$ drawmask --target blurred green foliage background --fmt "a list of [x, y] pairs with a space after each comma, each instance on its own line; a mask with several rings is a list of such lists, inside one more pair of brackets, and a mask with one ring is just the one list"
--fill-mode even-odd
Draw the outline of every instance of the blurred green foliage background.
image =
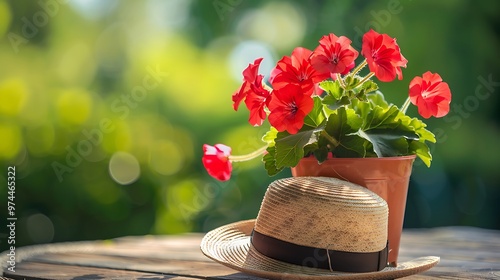
[[[267, 127], [254, 128], [247, 124], [247, 111], [232, 111], [231, 95], [239, 87], [242, 69], [257, 57], [264, 57], [261, 73], [267, 76], [274, 63], [299, 45], [313, 50], [322, 36], [331, 32], [352, 38], [354, 47], [360, 50], [362, 34], [370, 28], [396, 37], [404, 55], [409, 61], [403, 80], [379, 84], [390, 102], [403, 104], [410, 79], [427, 71], [438, 72], [449, 84], [453, 94], [452, 108], [448, 118], [427, 120], [428, 125], [438, 138], [431, 168], [415, 162], [408, 199], [405, 227], [422, 227], [466, 225], [500, 229], [500, 148], [500, 70], [500, 2], [460, 0], [318, 1], [169, 0], [128, 1], [70, 0], [10, 1], [0, 0], [0, 193], [0, 218], [7, 221], [7, 166], [16, 166], [16, 245], [89, 239], [102, 239], [126, 235], [169, 234], [190, 231], [207, 231], [225, 223], [255, 217], [267, 185], [277, 177], [268, 178], [259, 160], [236, 165], [233, 177], [229, 182], [219, 183], [207, 175], [201, 164], [202, 143], [224, 143], [233, 147], [233, 153], [242, 154], [261, 146], [260, 138]], [[6, 249], [7, 228], [0, 229], [0, 249]], [[410, 114], [417, 116], [416, 108], [410, 108]], [[278, 177], [290, 176], [286, 170]]]

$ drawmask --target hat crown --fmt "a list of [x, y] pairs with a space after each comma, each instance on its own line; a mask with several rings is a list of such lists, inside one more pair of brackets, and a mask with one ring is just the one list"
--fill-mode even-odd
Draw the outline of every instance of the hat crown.
[[334, 178], [320, 177], [295, 177], [276, 180], [269, 185], [261, 205], [254, 229], [258, 232], [280, 240], [303, 246], [350, 252], [374, 252], [382, 250], [386, 247], [387, 241], [388, 209], [386, 201], [366, 188]]

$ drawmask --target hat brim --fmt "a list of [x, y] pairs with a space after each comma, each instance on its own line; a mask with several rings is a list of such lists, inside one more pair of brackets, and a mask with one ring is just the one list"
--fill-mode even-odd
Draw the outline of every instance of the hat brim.
[[261, 254], [253, 248], [250, 242], [250, 235], [255, 224], [255, 219], [242, 221], [223, 226], [208, 232], [201, 241], [201, 249], [204, 254], [215, 261], [234, 269], [249, 274], [270, 279], [352, 279], [391, 279], [403, 277], [419, 273], [428, 270], [437, 264], [441, 258], [432, 256], [421, 257], [407, 262], [398, 263], [397, 267], [387, 267], [379, 272], [359, 273], [333, 272], [329, 270], [305, 267], [287, 263], [272, 259]]

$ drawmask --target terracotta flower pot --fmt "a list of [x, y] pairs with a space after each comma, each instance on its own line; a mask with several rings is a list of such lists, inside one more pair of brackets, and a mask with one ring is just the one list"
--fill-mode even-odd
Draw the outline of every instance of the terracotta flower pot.
[[387, 201], [389, 209], [389, 227], [388, 231], [389, 245], [389, 255], [388, 260], [391, 266], [396, 266], [404, 217], [409, 180], [412, 169], [412, 165], [416, 156], [409, 156], [378, 158], [329, 158], [319, 166], [315, 157], [303, 158], [296, 167], [292, 168], [292, 176], [319, 176], [334, 177], [355, 183], [366, 187]]

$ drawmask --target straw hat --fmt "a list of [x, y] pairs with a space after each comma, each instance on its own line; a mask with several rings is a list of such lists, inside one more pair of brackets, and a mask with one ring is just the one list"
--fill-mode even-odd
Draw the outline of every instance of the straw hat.
[[439, 262], [439, 257], [424, 257], [407, 262], [399, 263], [397, 267], [387, 267], [387, 228], [388, 210], [387, 203], [377, 195], [365, 188], [339, 179], [322, 177], [296, 177], [277, 180], [270, 184], [263, 200], [257, 219], [238, 222], [220, 227], [207, 233], [201, 243], [201, 250], [208, 257], [224, 265], [249, 274], [271, 279], [390, 279], [402, 277], [428, 270]]

